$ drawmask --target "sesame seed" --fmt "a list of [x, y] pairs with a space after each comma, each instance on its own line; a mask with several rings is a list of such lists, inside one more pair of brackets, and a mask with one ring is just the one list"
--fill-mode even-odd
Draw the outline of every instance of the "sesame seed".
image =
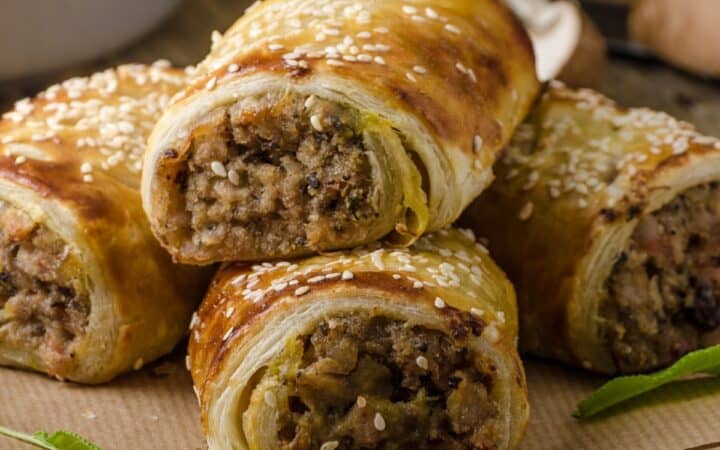
[[302, 57], [302, 55], [296, 52], [291, 52], [283, 55], [282, 56], [283, 59], [286, 60], [295, 60], [301, 57]]
[[327, 37], [325, 33], [324, 33], [321, 32], [316, 34], [315, 39], [317, 42], [321, 42], [325, 41]]
[[357, 62], [357, 58], [355, 56], [349, 55], [345, 55], [341, 57], [344, 61], [351, 62]]
[[185, 360], [185, 366], [186, 370], [191, 371], [191, 363], [190, 356], [187, 354], [186, 353]]
[[233, 185], [238, 186], [240, 182], [240, 178], [239, 174], [236, 170], [232, 169], [230, 170], [229, 170], [227, 175], [228, 179]]
[[497, 328], [494, 324], [492, 324], [487, 327], [486, 327], [484, 333], [483, 331], [483, 336], [487, 338], [491, 343], [495, 343], [498, 342], [500, 337], [499, 332]]
[[90, 163], [86, 162], [80, 166], [81, 173], [86, 174], [92, 172], [92, 166]]
[[138, 370], [140, 370], [143, 366], [144, 362], [142, 358], [137, 358], [139, 359], [136, 359], [133, 365], [133, 369], [137, 371]]
[[417, 65], [413, 67], [413, 71], [419, 74], [425, 74], [427, 73], [427, 69], [426, 68], [422, 66]]
[[366, 31], [359, 32], [356, 36], [361, 39], [368, 39], [372, 37], [372, 35], [370, 32]]
[[457, 26], [447, 23], [444, 28], [448, 31], [455, 34], [461, 34], [461, 31]]
[[227, 71], [230, 73], [234, 73], [238, 72], [240, 68], [238, 64], [237, 64], [234, 63], [229, 65]]
[[233, 314], [235, 309], [233, 308], [235, 307], [229, 306], [225, 312], [225, 316], [226, 318], [230, 318]]
[[473, 150], [477, 153], [481, 151], [483, 146], [483, 140], [481, 136], [477, 134], [474, 138], [473, 146]]
[[408, 72], [406, 74], [407, 79], [413, 82], [414, 83], [418, 82], [416, 78], [412, 73]]
[[417, 8], [408, 5], [405, 5], [402, 7], [402, 11], [407, 14], [410, 15], [415, 14], [418, 12]]
[[386, 427], [386, 423], [384, 418], [379, 412], [375, 414], [373, 423], [376, 430], [380, 431], [384, 431]]
[[434, 306], [439, 309], [441, 309], [445, 308], [446, 304], [444, 300], [439, 297], [436, 297], [434, 301]]
[[315, 284], [321, 282], [325, 280], [325, 276], [324, 275], [320, 275], [318, 276], [313, 277], [309, 279], [308, 278], [308, 283], [313, 284]]
[[389, 29], [386, 27], [377, 27], [379, 28], [375, 28], [373, 31], [380, 34], [385, 34], [389, 33]]
[[282, 44], [273, 43], [268, 45], [268, 49], [272, 51], [277, 51], [281, 50], [285, 48]]
[[235, 329], [231, 327], [231, 328], [227, 330], [225, 334], [224, 334], [222, 339], [223, 341], [227, 341], [229, 337], [230, 337], [234, 330]]
[[474, 307], [470, 309], [471, 316], [472, 315], [479, 318], [480, 318], [484, 315], [484, 311]]
[[455, 66], [460, 72], [466, 75], [468, 74], [468, 68], [461, 62], [457, 62]]
[[381, 271], [385, 269], [384, 262], [383, 264], [382, 258], [383, 250], [377, 250], [371, 253], [371, 259], [374, 265]]
[[374, 62], [381, 65], [385, 65], [386, 63], [385, 59], [381, 56], [377, 56], [374, 58]]
[[227, 176], [227, 172], [225, 167], [221, 162], [217, 161], [213, 161], [212, 163], [211, 161], [211, 169], [214, 174], [220, 177], [225, 177]]
[[217, 81], [216, 77], [214, 77], [209, 80], [208, 81], [205, 86], [207, 90], [212, 90], [215, 86]]
[[295, 293], [295, 296], [302, 296], [306, 294], [310, 291], [310, 287], [306, 286], [301, 286], [296, 289], [294, 293]]
[[413, 287], [416, 289], [420, 289], [424, 287], [424, 283], [420, 281], [416, 281], [413, 283]]
[[366, 407], [367, 403], [367, 400], [362, 396], [358, 396], [356, 402], [356, 403], [359, 408], [362, 408]]
[[332, 66], [340, 67], [346, 65], [342, 62], [334, 59], [330, 59], [325, 62], [329, 65]]
[[429, 364], [429, 363], [426, 357], [422, 356], [417, 356], [416, 361], [417, 366], [424, 370], [428, 370]]
[[426, 8], [425, 11], [425, 13], [428, 18], [435, 19], [439, 18], [439, 16], [437, 12], [431, 8]]
[[402, 278], [401, 275], [397, 274], [393, 274], [392, 277], [395, 280], [400, 280]]
[[535, 205], [531, 202], [527, 202], [522, 208], [518, 214], [518, 218], [522, 221], [527, 221], [531, 216], [533, 212], [534, 206]]
[[16, 157], [14, 162], [16, 166], [17, 165], [20, 165], [26, 162], [27, 161], [27, 157], [23, 155], [21, 155]]
[[320, 450], [334, 450], [338, 448], [339, 446], [339, 442], [337, 441], [330, 441], [323, 443], [320, 448]]
[[357, 60], [361, 62], [371, 62], [373, 61], [373, 57], [370, 55], [364, 54], [362, 54], [357, 56]]
[[313, 128], [317, 131], [321, 132], [323, 131], [323, 127], [321, 119], [319, 115], [315, 114], [310, 117], [310, 121]]
[[272, 392], [268, 391], [264, 391], [264, 400], [267, 405], [272, 408], [275, 408], [277, 405], [277, 400], [275, 396]]
[[84, 183], [91, 183], [94, 181], [94, 177], [90, 174], [84, 174], [82, 178]]
[[343, 271], [341, 277], [342, 280], [347, 281], [351, 280], [354, 278], [354, 274], [352, 272], [345, 270], [347, 271]]

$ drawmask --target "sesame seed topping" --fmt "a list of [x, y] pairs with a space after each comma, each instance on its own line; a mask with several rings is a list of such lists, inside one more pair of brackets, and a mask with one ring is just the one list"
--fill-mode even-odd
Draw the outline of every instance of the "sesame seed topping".
[[282, 44], [272, 43], [268, 45], [268, 49], [272, 51], [276, 51], [283, 50], [284, 48], [284, 46]]
[[294, 293], [296, 297], [297, 296], [302, 296], [310, 292], [310, 287], [306, 286], [301, 286], [296, 289]]
[[21, 155], [16, 157], [14, 162], [16, 166], [17, 165], [20, 165], [26, 162], [27, 161], [27, 157], [23, 155]]
[[483, 144], [483, 140], [481, 136], [479, 135], [475, 135], [474, 137], [473, 148], [474, 152], [478, 153], [482, 150]]
[[323, 126], [322, 121], [319, 115], [315, 114], [310, 117], [310, 121], [313, 128], [317, 131], [322, 132], [323, 130]]
[[374, 62], [381, 65], [386, 65], [386, 63], [385, 59], [381, 56], [375, 56], [374, 58]]
[[324, 275], [321, 275], [313, 277], [309, 279], [308, 278], [308, 283], [313, 284], [319, 283], [325, 280], [325, 276]]
[[436, 297], [434, 301], [434, 306], [439, 309], [441, 309], [445, 308], [446, 304], [444, 300], [439, 297]]
[[379, 413], [379, 412], [375, 414], [373, 422], [375, 428], [379, 431], [384, 431], [386, 427], [386, 423], [384, 418], [381, 413]]
[[480, 318], [484, 315], [484, 311], [474, 307], [470, 309], [470, 311], [471, 315], [476, 316], [474, 317]]
[[521, 221], [525, 221], [529, 220], [532, 215], [534, 207], [534, 206], [533, 202], [527, 202], [522, 208], [519, 213], [518, 217]]
[[361, 39], [368, 39], [372, 37], [372, 33], [371, 33], [367, 31], [361, 31], [363, 32], [359, 32], [356, 36]]
[[438, 13], [434, 10], [433, 9], [428, 7], [428, 8], [425, 9], [425, 13], [428, 18], [433, 19], [438, 19], [439, 17]]
[[370, 55], [364, 54], [362, 54], [357, 56], [357, 60], [361, 62], [371, 62], [373, 61], [373, 57]]
[[211, 169], [214, 174], [220, 177], [225, 177], [227, 176], [227, 172], [225, 167], [221, 162], [217, 161], [212, 161], [211, 164]]
[[185, 367], [187, 371], [191, 371], [191, 362], [189, 354], [186, 354], [185, 357]]
[[354, 278], [354, 274], [352, 272], [345, 270], [347, 271], [343, 271], [341, 277], [342, 280], [347, 281], [351, 280]]
[[239, 65], [234, 63], [229, 65], [227, 71], [230, 73], [235, 73], [239, 71], [240, 69]]
[[142, 358], [137, 358], [139, 359], [136, 359], [133, 365], [133, 369], [137, 371], [138, 370], [140, 370], [143, 366], [144, 362]]
[[408, 72], [406, 74], [407, 79], [415, 83], [417, 82], [417, 79], [412, 73]]
[[215, 86], [217, 81], [216, 77], [212, 77], [206, 84], [205, 86], [207, 90], [212, 90]]
[[233, 315], [235, 308], [231, 306], [230, 307], [229, 306], [225, 312], [225, 316], [226, 318], [230, 318]]
[[417, 356], [416, 361], [417, 366], [424, 370], [428, 370], [429, 364], [429, 363], [426, 357], [422, 356]]
[[499, 332], [497, 328], [494, 324], [491, 324], [487, 327], [486, 327], [483, 333], [483, 336], [487, 338], [491, 343], [495, 343], [498, 342], [500, 337]]
[[268, 391], [264, 391], [264, 400], [267, 405], [272, 408], [275, 408], [277, 405], [277, 400], [275, 396], [272, 392]]
[[94, 181], [94, 177], [90, 174], [84, 174], [82, 178], [84, 183], [91, 183]]
[[457, 26], [447, 23], [444, 28], [448, 31], [455, 34], [461, 34], [461, 30]]
[[362, 396], [358, 396], [356, 402], [357, 406], [360, 408], [365, 408], [367, 405], [367, 400]]
[[337, 441], [330, 441], [323, 443], [320, 448], [320, 450], [336, 450], [339, 446], [339, 442]]
[[426, 68], [422, 66], [417, 65], [413, 67], [413, 71], [419, 74], [425, 74], [427, 73], [427, 69]]
[[413, 283], [413, 287], [416, 289], [420, 289], [424, 287], [424, 283], [420, 281], [416, 281]]
[[393, 274], [392, 277], [395, 280], [399, 280], [403, 277], [401, 275], [397, 274]]
[[234, 330], [235, 329], [231, 327], [231, 328], [227, 330], [225, 334], [224, 334], [222, 339], [223, 341], [227, 341], [230, 336], [231, 336]]
[[373, 30], [373, 31], [380, 34], [385, 34], [389, 33], [389, 29], [386, 27], [378, 27]]
[[86, 162], [82, 164], [80, 168], [81, 173], [86, 174], [92, 172], [92, 166], [90, 163]]
[[418, 12], [417, 8], [409, 5], [404, 5], [402, 8], [402, 10], [405, 14], [412, 15], [417, 13]]
[[342, 62], [334, 59], [330, 59], [325, 62], [329, 65], [332, 66], [340, 67], [346, 65]]
[[385, 269], [384, 262], [383, 264], [382, 258], [383, 250], [381, 249], [382, 250], [377, 250], [371, 253], [371, 259], [373, 264], [381, 271]]

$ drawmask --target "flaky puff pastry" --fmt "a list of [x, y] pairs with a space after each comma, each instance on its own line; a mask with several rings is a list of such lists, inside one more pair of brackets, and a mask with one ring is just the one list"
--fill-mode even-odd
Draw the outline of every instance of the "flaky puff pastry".
[[[307, 255], [320, 250], [347, 248], [374, 241], [392, 232], [399, 243], [408, 244], [423, 233], [450, 225], [466, 206], [493, 180], [491, 165], [527, 111], [538, 90], [531, 46], [522, 26], [499, 0], [388, 0], [384, 1], [272, 0], [257, 3], [223, 35], [216, 35], [211, 53], [199, 66], [198, 76], [160, 120], [149, 143], [142, 189], [145, 208], [156, 236], [177, 260], [197, 264], [215, 261], [250, 260]], [[356, 118], [354, 133], [361, 142], [372, 169], [368, 199], [373, 209], [372, 219], [345, 226], [344, 230], [327, 229], [321, 239], [314, 241], [308, 228], [280, 245], [263, 245], [263, 241], [223, 246], [192, 234], [190, 225], [196, 218], [187, 218], [187, 225], [168, 225], [167, 219], [187, 212], [182, 185], [192, 151], [191, 140], [224, 120], [222, 110], [258, 97], [291, 94], [328, 103]], [[312, 124], [322, 134], [336, 120], [318, 116], [289, 120], [293, 129]], [[230, 168], [233, 162], [221, 157], [216, 163], [218, 190]], [[257, 123], [265, 116], [245, 111], [238, 120], [244, 125]], [[238, 180], [231, 177], [222, 190], [244, 185], [242, 172]], [[206, 226], [211, 229], [231, 226], [231, 220], [219, 219]], [[248, 231], [249, 225], [232, 232], [238, 235], [263, 234], [263, 229]], [[247, 201], [238, 202], [235, 209], [249, 208]], [[304, 176], [315, 176], [310, 166]], [[260, 223], [272, 216], [257, 218]]]
[[[498, 181], [470, 207], [460, 222], [489, 239], [491, 252], [516, 286], [521, 314], [520, 343], [521, 350], [554, 358], [599, 372], [612, 373], [620, 370], [612, 354], [603, 326], [600, 307], [609, 294], [607, 282], [628, 246], [640, 219], [660, 209], [688, 189], [720, 180], [720, 145], [716, 139], [701, 135], [690, 125], [664, 114], [646, 109], [623, 109], [598, 93], [588, 90], [571, 90], [556, 82], [551, 85], [525, 123], [519, 129], [504, 158], [497, 165]], [[657, 304], [638, 305], [638, 309], [653, 310]], [[648, 369], [627, 367], [621, 370], [628, 372]]]
[[160, 62], [151, 66], [127, 65], [82, 78], [75, 78], [51, 87], [33, 99], [21, 100], [0, 122], [0, 203], [3, 207], [2, 294], [0, 301], [0, 364], [45, 372], [53, 377], [85, 383], [101, 383], [169, 352], [184, 334], [192, 312], [201, 297], [207, 276], [203, 272], [174, 264], [153, 237], [141, 206], [139, 187], [142, 153], [150, 130], [170, 99], [186, 82], [185, 73]]
[[[226, 266], [218, 273], [207, 296], [192, 323], [188, 361], [201, 407], [203, 425], [211, 449], [277, 449], [278, 407], [285, 401], [272, 390], [283, 386], [273, 378], [273, 372], [293, 358], [299, 336], [310, 334], [342, 317], [383, 316], [402, 322], [405, 328], [421, 327], [439, 332], [478, 361], [486, 361], [490, 398], [496, 406], [498, 428], [486, 448], [514, 448], [523, 436], [529, 412], [524, 372], [516, 350], [517, 314], [513, 287], [469, 231], [442, 230], [418, 240], [411, 248], [396, 250], [374, 247], [330, 254], [292, 262], [267, 263], [253, 266], [237, 263]], [[366, 404], [358, 396], [359, 408], [368, 408], [370, 417], [375, 413], [369, 396]], [[385, 419], [378, 425], [376, 415], [375, 430], [385, 429]], [[427, 369], [428, 360], [417, 359], [417, 364]], [[327, 448], [336, 448], [336, 442], [330, 441]], [[387, 429], [393, 425], [387, 417]]]

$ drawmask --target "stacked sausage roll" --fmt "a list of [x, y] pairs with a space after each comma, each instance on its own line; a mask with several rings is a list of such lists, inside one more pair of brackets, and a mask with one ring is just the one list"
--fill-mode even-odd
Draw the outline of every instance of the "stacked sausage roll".
[[622, 109], [600, 95], [586, 90], [574, 91], [553, 84], [517, 135], [502, 162], [498, 162], [498, 182], [470, 208], [463, 221], [488, 238], [494, 255], [517, 286], [521, 313], [521, 346], [528, 351], [557, 358], [601, 372], [640, 372], [666, 365], [692, 350], [720, 342], [720, 146], [717, 140], [700, 135], [693, 128], [666, 115], [644, 109]]
[[318, 251], [352, 247], [389, 235], [396, 243], [408, 244], [424, 232], [447, 227], [492, 180], [492, 165], [537, 93], [531, 45], [521, 25], [498, 0], [334, 1], [306, 0], [272, 0], [257, 3], [216, 42], [191, 84], [161, 118], [150, 139], [142, 185], [144, 205], [156, 236], [177, 261], [195, 264], [308, 255]]
[[204, 286], [202, 272], [176, 266], [154, 239], [142, 209], [139, 191], [141, 160], [145, 140], [157, 117], [186, 79], [184, 73], [159, 64], [152, 66], [125, 66], [53, 86], [33, 100], [22, 100], [0, 122], [0, 364], [42, 371], [59, 378], [89, 383], [100, 383], [170, 351], [182, 335]]
[[522, 437], [529, 413], [523, 368], [516, 352], [517, 314], [514, 291], [507, 278], [469, 233], [446, 230], [421, 238], [409, 249], [387, 250], [377, 246], [290, 262], [227, 265], [219, 272], [197, 316], [193, 318], [188, 360], [200, 402], [204, 427], [211, 449], [355, 449], [366, 448], [497, 449], [514, 448]]

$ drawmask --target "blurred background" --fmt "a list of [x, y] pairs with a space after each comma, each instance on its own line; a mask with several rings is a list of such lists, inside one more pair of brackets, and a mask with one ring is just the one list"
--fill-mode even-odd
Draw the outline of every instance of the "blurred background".
[[[505, 0], [524, 18], [533, 36], [544, 40], [543, 57], [549, 52], [551, 60], [558, 54], [571, 50], [572, 58], [562, 75], [570, 84], [594, 87], [625, 106], [645, 106], [665, 111], [696, 124], [705, 133], [720, 136], [720, 24], [720, 0], [561, 0], [575, 7], [580, 15], [581, 32], [577, 38], [563, 29], [562, 14], [548, 10], [549, 0]], [[253, 1], [245, 0], [1, 0], [0, 5], [0, 110], [7, 110], [17, 99], [33, 95], [48, 85], [72, 76], [86, 75], [109, 66], [130, 62], [152, 62], [158, 59], [166, 59], [179, 66], [196, 64], [208, 52], [212, 30], [225, 31]]]

